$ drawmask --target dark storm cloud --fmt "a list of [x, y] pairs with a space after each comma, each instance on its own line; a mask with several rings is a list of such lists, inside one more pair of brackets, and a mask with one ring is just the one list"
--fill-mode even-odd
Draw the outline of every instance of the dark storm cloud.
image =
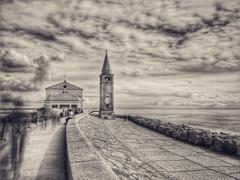
[[24, 105], [24, 101], [21, 96], [14, 96], [12, 93], [8, 92], [4, 92], [0, 93], [0, 101], [1, 103], [6, 104], [12, 103], [15, 107], [23, 106]]

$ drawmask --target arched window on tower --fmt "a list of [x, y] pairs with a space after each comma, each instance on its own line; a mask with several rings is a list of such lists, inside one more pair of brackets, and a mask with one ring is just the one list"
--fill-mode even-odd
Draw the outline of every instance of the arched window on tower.
[[107, 76], [103, 79], [106, 81], [110, 81], [111, 79], [111, 77], [107, 77]]

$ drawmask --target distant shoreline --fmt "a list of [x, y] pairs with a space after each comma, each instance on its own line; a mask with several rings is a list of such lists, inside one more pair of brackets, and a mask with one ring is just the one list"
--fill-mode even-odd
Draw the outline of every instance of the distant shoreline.
[[[240, 108], [178, 108], [172, 107], [174, 108], [114, 108], [117, 109], [164, 109], [162, 110], [169, 109], [179, 109], [177, 110], [181, 109], [185, 109], [188, 110], [188, 109], [203, 110], [201, 109], [208, 110], [210, 109], [215, 110], [240, 110]], [[90, 107], [89, 109], [91, 109]]]
[[[190, 108], [182, 107], [183, 108], [177, 107], [161, 108], [156, 108], [142, 107], [136, 108], [138, 107], [134, 108], [136, 107], [132, 108], [115, 108], [115, 110], [120, 109], [152, 109], [165, 110], [169, 110], [167, 109], [172, 110], [172, 109], [181, 110], [190, 110], [188, 109], [197, 110], [240, 110], [240, 108], [198, 108], [188, 107]], [[25, 107], [21, 107], [19, 108], [0, 108], [0, 111], [15, 110], [36, 110], [39, 108]], [[92, 109], [96, 109], [96, 110], [99, 108], [83, 108], [86, 110]]]

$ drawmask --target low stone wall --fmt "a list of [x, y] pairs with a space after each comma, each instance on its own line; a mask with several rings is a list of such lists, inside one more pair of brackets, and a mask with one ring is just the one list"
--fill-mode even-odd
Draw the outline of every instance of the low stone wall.
[[195, 128], [190, 127], [183, 124], [184, 125], [175, 125], [177, 124], [163, 122], [159, 120], [152, 119], [146, 118], [139, 116], [118, 116], [116, 117], [127, 119], [137, 124], [155, 131], [157, 132], [182, 141], [195, 145], [199, 146], [203, 146], [216, 151], [219, 152], [240, 156], [240, 136], [227, 134], [228, 133], [220, 133], [212, 132], [208, 130], [206, 130]]
[[84, 135], [80, 129], [78, 125], [78, 121], [87, 116], [85, 115], [76, 115], [75, 118], [68, 121], [66, 129], [67, 152], [68, 166], [68, 179], [71, 180], [79, 180], [77, 179], [86, 180], [92, 179], [101, 180], [114, 180], [118, 179], [114, 172], [111, 169], [105, 162], [97, 152], [92, 145]]

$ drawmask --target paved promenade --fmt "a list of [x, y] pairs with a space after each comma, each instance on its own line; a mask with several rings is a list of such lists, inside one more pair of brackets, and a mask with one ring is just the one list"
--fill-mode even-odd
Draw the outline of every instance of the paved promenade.
[[65, 143], [65, 125], [62, 124], [53, 126], [50, 123], [45, 125], [44, 124], [32, 132], [28, 134], [26, 141], [26, 145], [25, 146], [23, 159], [20, 170], [20, 179], [25, 180], [39, 179], [44, 180], [65, 180], [67, 176], [66, 171], [66, 167]]
[[115, 120], [101, 120], [92, 116], [87, 116], [79, 121], [79, 126], [83, 133], [91, 142], [98, 152], [110, 166], [120, 179], [132, 180], [139, 179], [181, 179], [188, 180], [192, 179], [203, 180], [222, 179], [227, 180], [236, 179], [240, 179], [240, 159], [215, 153], [209, 150], [183, 143], [144, 128], [130, 122], [119, 119]]
[[65, 125], [61, 124], [54, 124], [49, 121], [48, 122], [44, 122], [36, 127], [32, 131], [28, 132], [24, 139], [22, 138], [24, 141], [20, 147], [20, 141], [18, 138], [14, 140], [14, 143], [7, 143], [7, 145], [1, 149], [0, 154], [0, 180], [10, 179], [31, 180], [35, 179], [48, 180], [65, 180], [67, 177], [67, 171], [66, 164], [67, 164], [65, 152]]

